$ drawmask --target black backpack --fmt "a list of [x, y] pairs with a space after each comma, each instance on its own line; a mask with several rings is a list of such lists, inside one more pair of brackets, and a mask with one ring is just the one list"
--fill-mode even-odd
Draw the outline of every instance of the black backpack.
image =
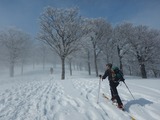
[[123, 76], [124, 76], [121, 70], [117, 67], [112, 67], [112, 80], [118, 82], [120, 81], [124, 81], [125, 80]]

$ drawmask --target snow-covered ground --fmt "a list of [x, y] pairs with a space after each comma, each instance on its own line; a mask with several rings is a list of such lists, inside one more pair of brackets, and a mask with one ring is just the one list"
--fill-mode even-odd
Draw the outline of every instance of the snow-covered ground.
[[26, 72], [23, 76], [17, 75], [13, 78], [5, 77], [7, 76], [1, 73], [0, 82], [0, 120], [131, 120], [131, 115], [137, 120], [160, 120], [160, 113], [159, 115], [160, 108], [160, 79], [150, 79], [144, 80], [139, 78], [131, 77], [126, 77], [126, 82], [132, 93], [135, 98], [134, 101], [127, 88], [126, 88], [124, 84], [119, 85], [118, 88], [119, 94], [125, 106], [125, 112], [118, 109], [109, 101], [105, 100], [102, 96], [102, 92], [103, 93], [110, 97], [110, 93], [107, 79], [101, 83], [101, 92], [98, 105], [97, 103], [98, 89], [99, 83], [99, 79], [93, 76], [88, 76], [86, 72], [74, 71], [72, 76], [67, 75], [65, 80], [60, 80], [60, 75], [59, 71], [54, 70], [54, 75], [50, 75], [48, 70], [45, 71], [37, 70]]

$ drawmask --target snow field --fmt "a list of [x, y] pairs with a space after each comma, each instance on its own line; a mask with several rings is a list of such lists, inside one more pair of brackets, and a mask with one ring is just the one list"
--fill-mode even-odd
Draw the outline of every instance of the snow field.
[[66, 80], [60, 80], [58, 75], [50, 75], [46, 73], [44, 74], [32, 74], [23, 77], [19, 76], [12, 79], [6, 77], [0, 79], [1, 84], [0, 85], [0, 120], [131, 120], [131, 115], [137, 120], [159, 120], [160, 116], [159, 114], [160, 108], [160, 90], [157, 84], [159, 84], [160, 82], [159, 80], [146, 80], [145, 85], [143, 80], [133, 79], [126, 80], [127, 84], [135, 98], [134, 101], [124, 84], [118, 86], [119, 94], [125, 106], [125, 112], [118, 109], [109, 101], [103, 98], [101, 94], [104, 93], [110, 98], [110, 93], [107, 79], [101, 83], [101, 92], [99, 100], [99, 104], [97, 104], [98, 88], [99, 80], [98, 78], [79, 75], [74, 76], [70, 77], [68, 76]]

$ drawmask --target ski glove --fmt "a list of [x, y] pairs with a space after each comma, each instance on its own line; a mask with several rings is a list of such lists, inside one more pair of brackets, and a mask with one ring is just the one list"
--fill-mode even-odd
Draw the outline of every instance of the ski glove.
[[100, 78], [102, 78], [102, 75], [99, 75]]
[[124, 82], [126, 80], [123, 78], [121, 78], [120, 81]]

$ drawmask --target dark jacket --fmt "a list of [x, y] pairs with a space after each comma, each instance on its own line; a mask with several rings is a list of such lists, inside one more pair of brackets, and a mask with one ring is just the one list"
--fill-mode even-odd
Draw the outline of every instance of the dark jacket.
[[108, 78], [109, 79], [107, 80], [112, 81], [112, 73], [111, 69], [107, 69], [102, 77], [102, 79], [106, 79], [107, 76]]

